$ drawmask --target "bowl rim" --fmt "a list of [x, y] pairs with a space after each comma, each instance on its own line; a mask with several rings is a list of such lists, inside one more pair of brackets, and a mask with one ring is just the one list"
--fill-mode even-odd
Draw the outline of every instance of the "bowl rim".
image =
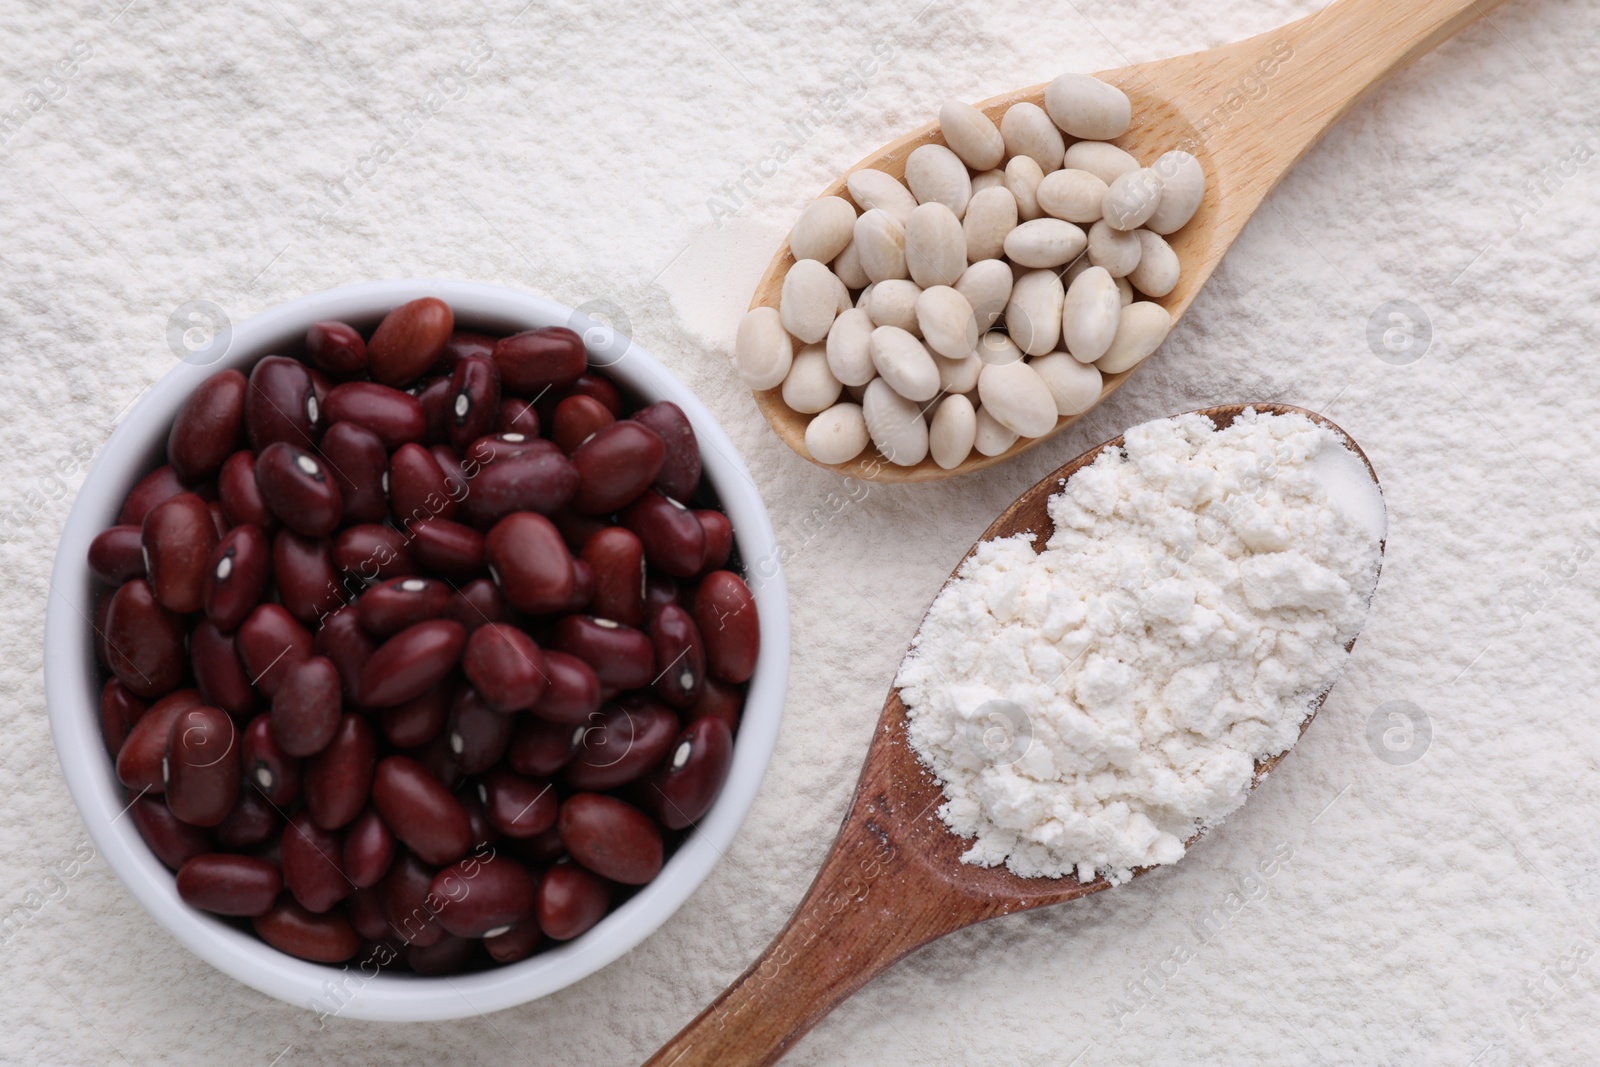
[[[355, 283], [278, 304], [218, 333], [217, 340], [161, 376], [127, 408], [85, 475], [64, 525], [53, 566], [44, 635], [44, 681], [51, 731], [65, 780], [93, 841], [126, 888], [173, 937], [212, 966], [264, 994], [327, 1015], [382, 1021], [435, 1021], [474, 1016], [532, 1001], [585, 978], [634, 948], [677, 911], [727, 851], [752, 806], [777, 740], [789, 674], [790, 618], [777, 538], [758, 488], [734, 445], [710, 410], [675, 374], [610, 324], [544, 297], [499, 285], [451, 279], [419, 278]], [[426, 295], [445, 300], [466, 328], [504, 331], [566, 325], [584, 335], [592, 363], [650, 401], [669, 399], [685, 411], [701, 445], [704, 470], [729, 516], [762, 624], [758, 664], [749, 686], [729, 776], [715, 804], [651, 883], [577, 939], [517, 963], [467, 975], [433, 978], [368, 971], [369, 960], [352, 960], [338, 968], [299, 960], [181, 901], [171, 872], [155, 857], [125, 813], [129, 806], [105, 750], [99, 719], [100, 683], [91, 637], [96, 585], [85, 560], [89, 543], [114, 521], [129, 487], [152, 467], [179, 407], [201, 380], [224, 368], [246, 369], [279, 346], [294, 344], [312, 322], [334, 319], [369, 325], [397, 305]]]

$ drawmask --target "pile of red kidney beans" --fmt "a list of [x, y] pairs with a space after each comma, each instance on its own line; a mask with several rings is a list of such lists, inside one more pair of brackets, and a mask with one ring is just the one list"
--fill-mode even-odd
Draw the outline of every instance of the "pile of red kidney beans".
[[543, 328], [501, 337], [458, 331], [448, 304], [425, 297], [392, 310], [368, 337], [338, 321], [312, 325], [301, 358], [266, 356], [248, 374], [222, 370], [196, 388], [171, 426], [166, 464], [143, 478], [88, 553], [91, 572], [110, 587], [97, 604], [97, 653], [107, 669], [100, 719], [133, 820], [190, 905], [248, 924], [270, 945], [302, 959], [443, 974], [514, 961], [583, 933], [660, 871], [665, 859], [712, 805], [729, 771], [745, 685], [754, 670], [760, 634], [753, 596], [732, 565], [733, 529], [702, 479], [698, 442], [682, 410], [667, 401], [640, 407], [589, 366], [581, 338], [567, 328]]

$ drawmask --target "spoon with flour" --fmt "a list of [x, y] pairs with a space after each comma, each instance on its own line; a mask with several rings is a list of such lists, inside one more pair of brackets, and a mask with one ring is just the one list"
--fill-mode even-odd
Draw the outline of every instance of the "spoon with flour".
[[[940, 758], [938, 744], [912, 737], [926, 708], [909, 708], [898, 684], [886, 701], [852, 801], [832, 849], [794, 915], [761, 956], [707, 1008], [648, 1061], [647, 1067], [773, 1063], [830, 1010], [895, 962], [936, 938], [987, 919], [1087, 896], [1151, 869], [1148, 865], [1119, 869], [1127, 848], [1079, 864], [1066, 852], [1015, 847], [1008, 859], [981, 828], [976, 839], [952, 833], [950, 809], [960, 807], [960, 773]], [[1375, 472], [1354, 442], [1339, 427], [1315, 414], [1282, 405], [1236, 405], [1193, 413], [1208, 418], [1219, 436], [1240, 419], [1296, 417], [1295, 426], [1328, 431], [1326, 446], [1300, 462], [1324, 504], [1316, 531], [1280, 523], [1277, 532], [1248, 511], [1253, 504], [1224, 497], [1211, 504], [1219, 541], [1241, 533], [1252, 545], [1234, 553], [1247, 560], [1287, 557], [1308, 546], [1284, 541], [1286, 534], [1320, 538], [1329, 524], [1343, 531], [1346, 545], [1369, 538], [1371, 551], [1361, 579], [1372, 587], [1354, 590], [1364, 605], [1375, 588], [1385, 532], [1385, 512]], [[919, 658], [933, 654], [927, 635], [944, 600], [991, 554], [1019, 534], [1032, 534], [1032, 551], [1055, 552], [1052, 498], [1060, 497], [1068, 480], [1106, 454], [1115, 462], [1126, 446], [1119, 437], [1086, 452], [1030, 488], [988, 528], [946, 583], [901, 668], [902, 681]], [[1275, 767], [1313, 719], [1355, 641], [1355, 622], [1341, 648], [1322, 649], [1325, 674], [1313, 700], [1302, 697], [1271, 755], [1243, 765], [1234, 806]], [[1258, 610], [1294, 612], [1323, 580], [1306, 567], [1297, 575], [1234, 595], [1253, 601]], [[1151, 862], [1171, 862], [1212, 826], [1190, 823], [1186, 840], [1155, 846]], [[1061, 871], [1061, 875], [1024, 877], [1012, 869]], [[1104, 480], [1107, 466], [1100, 464], [1089, 474]], [[965, 681], [950, 678], [947, 690], [961, 689]]]

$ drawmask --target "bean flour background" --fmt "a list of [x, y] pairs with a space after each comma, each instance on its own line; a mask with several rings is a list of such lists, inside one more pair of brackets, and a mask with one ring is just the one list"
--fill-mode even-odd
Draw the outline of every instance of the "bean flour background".
[[[1133, 423], [1210, 404], [1269, 399], [1324, 411], [1361, 442], [1381, 475], [1391, 513], [1388, 552], [1374, 610], [1348, 669], [1298, 750], [1237, 815], [1175, 867], [1071, 905], [991, 922], [945, 939], [879, 978], [805, 1037], [786, 1063], [1440, 1065], [1587, 1064], [1600, 1031], [1600, 838], [1595, 829], [1600, 736], [1590, 695], [1600, 677], [1600, 380], [1595, 236], [1600, 232], [1600, 11], [1580, 0], [1511, 0], [1359, 104], [1272, 194], [1167, 343], [1127, 387], [1066, 433], [996, 470], [924, 487], [849, 483], [796, 457], [773, 436], [727, 365], [736, 323], [768, 258], [803, 205], [845, 166], [935, 114], [941, 102], [1227, 43], [1314, 11], [1306, 0], [1079, 0], [1058, 5], [910, 0], [720, 5], [691, 0], [615, 10], [565, 0], [349, 6], [333, 12], [294, 0], [215, 4], [8, 3], [0, 65], [0, 571], [0, 785], [0, 1061], [19, 1063], [636, 1064], [685, 1023], [762, 949], [801, 897], [834, 834], [902, 649], [949, 569], [999, 510], [1054, 467]], [[127, 405], [213, 330], [285, 300], [355, 280], [443, 275], [502, 283], [604, 314], [699, 390], [744, 454], [785, 546], [794, 620], [793, 677], [780, 740], [756, 806], [727, 857], [677, 915], [621, 962], [538, 1003], [447, 1024], [388, 1025], [317, 1015], [258, 995], [189, 955], [128, 896], [89, 841], [57, 767], [43, 706], [41, 634], [54, 546], [77, 485]], [[1253, 121], [1249, 97], [1226, 122]]]

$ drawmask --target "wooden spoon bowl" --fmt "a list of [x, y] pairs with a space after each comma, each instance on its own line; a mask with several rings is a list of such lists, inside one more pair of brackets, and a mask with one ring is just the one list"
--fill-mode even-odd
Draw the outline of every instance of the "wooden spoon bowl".
[[[1113, 142], [1147, 166], [1167, 150], [1182, 149], [1196, 156], [1208, 176], [1204, 197], [1192, 221], [1168, 238], [1183, 268], [1175, 290], [1159, 300], [1176, 325], [1268, 193], [1339, 117], [1388, 76], [1496, 6], [1502, 0], [1337, 0], [1321, 12], [1267, 33], [1208, 51], [1101, 72], [1096, 76], [1127, 93], [1133, 106], [1133, 126]], [[981, 470], [1032, 449], [1081, 418], [1083, 413], [1061, 417], [1048, 436], [1021, 439], [999, 456], [976, 453], [951, 470], [940, 468], [930, 456], [913, 466], [893, 465], [870, 445], [857, 459], [830, 467], [855, 477], [889, 483], [933, 481]], [[907, 156], [922, 144], [945, 144], [938, 122], [932, 122], [870, 154], [820, 193], [852, 200], [845, 185], [849, 172], [878, 169], [902, 180]], [[811, 417], [789, 408], [776, 388], [753, 392], [757, 405], [784, 443], [813, 463], [803, 438]], [[758, 284], [750, 307], [778, 307], [783, 280], [795, 261], [786, 239]], [[1043, 106], [1044, 83], [991, 98], [975, 106], [997, 124], [1011, 105], [1025, 101]], [[1100, 401], [1122, 386], [1142, 365], [1104, 377]]]
[[[772, 1064], [831, 1009], [900, 958], [943, 935], [993, 917], [1072, 900], [1110, 887], [1104, 877], [1082, 884], [1075, 878], [1022, 878], [1006, 868], [968, 865], [960, 859], [971, 843], [949, 831], [934, 811], [944, 798], [941, 786], [920, 760], [908, 740], [906, 711], [896, 687], [888, 695], [847, 816], [814, 882], [784, 929], [751, 967], [647, 1063], [647, 1067]], [[1054, 530], [1046, 505], [1065, 479], [1124, 441], [1119, 436], [1086, 452], [1032, 486], [983, 533], [980, 542], [1032, 531], [1036, 550], [1041, 550]], [[1303, 415], [1334, 432], [1363, 463], [1376, 486], [1378, 479], [1364, 453], [1338, 426], [1314, 413], [1281, 404], [1223, 406], [1200, 411], [1223, 429], [1249, 406], [1262, 413]], [[1287, 752], [1257, 762], [1253, 786], [1280, 763]], [[1327, 697], [1325, 691], [1310, 705], [1301, 727], [1302, 735]]]

